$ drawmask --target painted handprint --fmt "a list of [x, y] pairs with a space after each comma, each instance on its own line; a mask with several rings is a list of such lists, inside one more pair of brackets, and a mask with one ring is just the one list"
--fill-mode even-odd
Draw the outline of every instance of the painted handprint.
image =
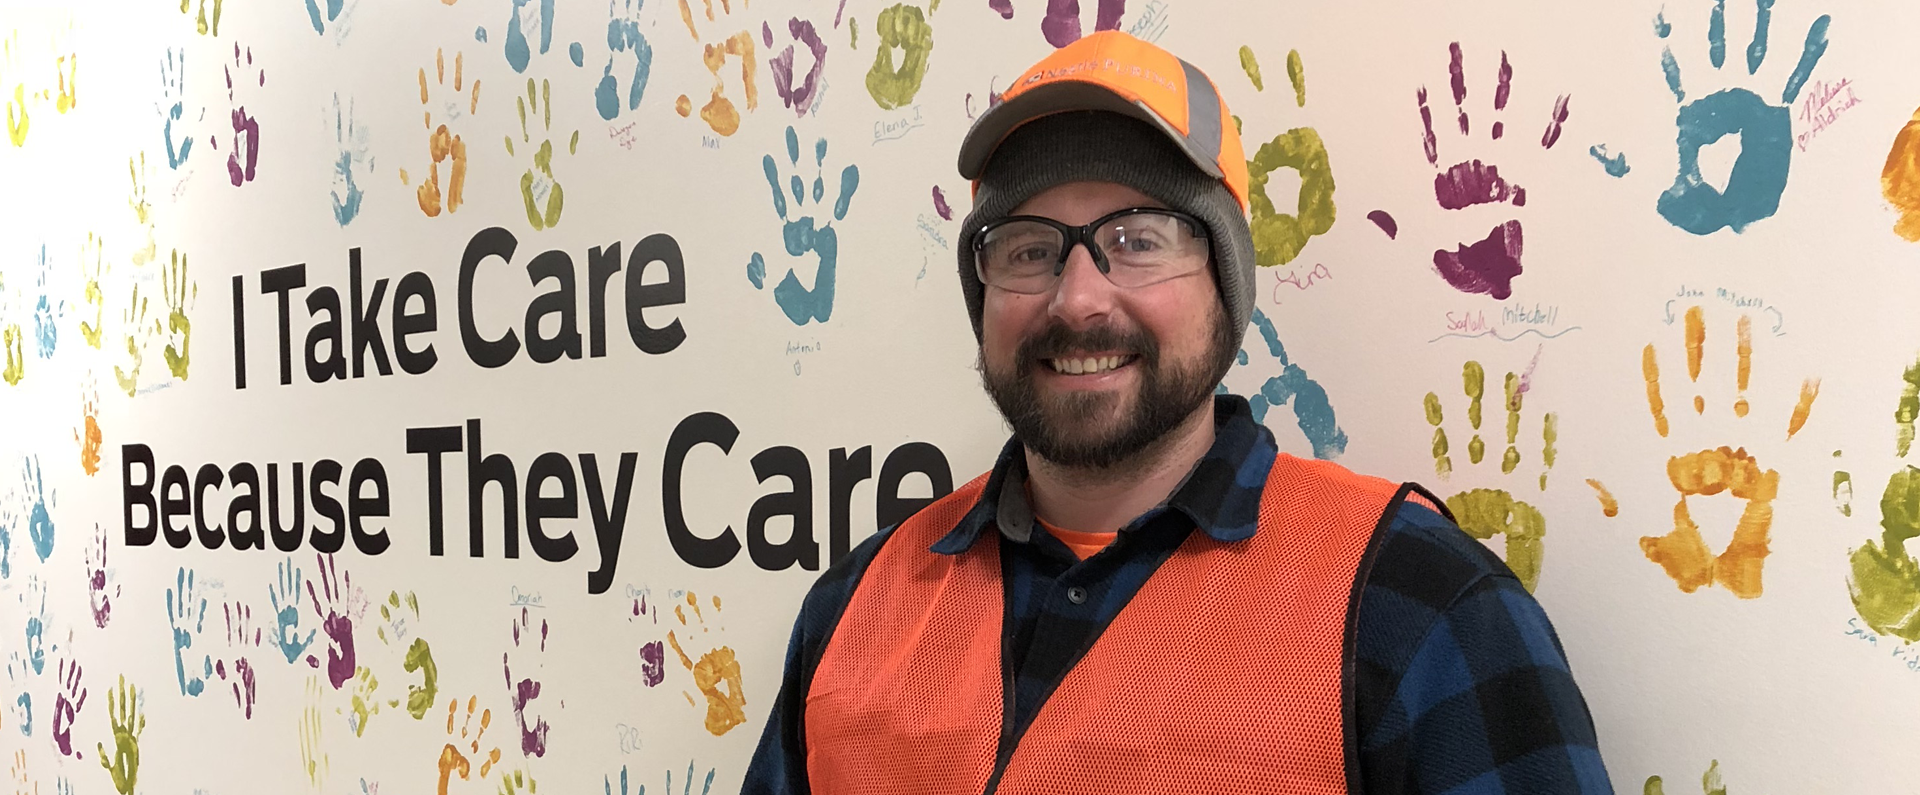
[[215, 662], [215, 674], [223, 680], [228, 680], [229, 659], [232, 672], [230, 684], [236, 707], [242, 710], [244, 718], [251, 719], [256, 698], [256, 685], [255, 670], [248, 656], [262, 645], [263, 631], [253, 618], [250, 605], [238, 602], [222, 604], [222, 610], [226, 628], [227, 656]]
[[212, 656], [203, 652], [197, 656], [191, 652], [194, 640], [203, 630], [207, 601], [195, 585], [195, 571], [182, 567], [177, 570], [176, 587], [167, 589], [165, 599], [172, 640], [178, 684], [183, 695], [197, 697], [204, 690], [205, 680], [213, 675]]
[[[534, 637], [535, 630], [530, 617], [529, 609], [522, 606], [518, 619], [510, 622], [512, 646], [502, 657], [509, 697], [519, 724], [522, 753], [531, 756], [545, 756], [549, 724], [531, 708], [532, 702], [540, 697], [543, 683], [535, 679], [544, 668], [542, 661], [550, 628], [544, 618], [539, 621], [537, 646]], [[513, 651], [520, 651], [522, 677], [516, 679], [514, 672]]]
[[1920, 110], [1916, 110], [1912, 117], [1896, 134], [1882, 171], [1881, 182], [1883, 195], [1898, 215], [1894, 228], [1895, 233], [1909, 241], [1920, 242]]
[[[888, 110], [911, 105], [924, 80], [934, 42], [929, 13], [916, 6], [897, 3], [882, 10], [875, 22], [875, 34], [878, 39], [874, 63], [866, 75], [865, 82], [869, 95], [881, 109]], [[899, 64], [895, 65], [895, 49], [900, 51]]]
[[346, 36], [351, 27], [350, 22], [354, 8], [359, 0], [305, 0], [305, 7], [312, 27], [318, 35], [327, 36], [331, 27], [333, 40], [337, 43]]
[[[685, 669], [692, 673], [695, 686], [704, 697], [706, 704], [704, 726], [709, 733], [719, 737], [745, 722], [744, 708], [747, 702], [743, 690], [741, 670], [734, 651], [726, 645], [714, 646], [701, 655], [697, 663], [690, 657], [674, 631], [669, 630], [668, 641]], [[685, 597], [685, 605], [675, 605], [675, 613], [682, 627], [688, 630], [688, 643], [692, 642], [694, 629], [704, 636], [709, 630], [696, 593], [688, 592]], [[716, 596], [711, 599], [712, 609], [718, 614], [721, 609], [721, 599]], [[684, 693], [690, 705], [699, 708], [692, 694]], [[691, 625], [688, 621], [686, 608], [690, 608], [696, 620]]]
[[[363, 666], [357, 669], [353, 678], [354, 684], [350, 699], [351, 712], [347, 720], [349, 728], [357, 738], [363, 736], [372, 716], [378, 715], [383, 703], [375, 694], [379, 686], [378, 680], [370, 668]], [[397, 700], [385, 701], [384, 706], [397, 706]]]
[[[1249, 182], [1250, 225], [1258, 266], [1271, 267], [1293, 262], [1314, 237], [1327, 233], [1336, 221], [1335, 184], [1325, 144], [1315, 128], [1299, 127], [1288, 130], [1261, 144], [1248, 162]], [[1274, 172], [1290, 168], [1299, 174], [1300, 186], [1293, 214], [1279, 212], [1266, 188]], [[1286, 62], [1296, 107], [1305, 108], [1306, 86], [1303, 63], [1297, 51], [1289, 51]], [[1242, 68], [1257, 90], [1265, 90], [1260, 68], [1252, 49], [1243, 45], [1238, 52]]]
[[[209, 15], [208, 8], [209, 0], [198, 0], [198, 10], [195, 18], [196, 30], [201, 35], [207, 35], [218, 36], [218, 26], [221, 16], [223, 0], [211, 0], [212, 11]], [[194, 0], [180, 0], [180, 13], [188, 14]]]
[[369, 150], [369, 128], [355, 120], [351, 98], [343, 111], [336, 92], [333, 96], [333, 131], [336, 155], [333, 162], [331, 195], [333, 216], [338, 226], [345, 227], [357, 217], [363, 197], [363, 190], [359, 185], [368, 179], [374, 166]]
[[[1849, 592], [1858, 614], [1874, 632], [1897, 637], [1908, 643], [1920, 641], [1920, 561], [1908, 545], [1920, 537], [1920, 469], [1909, 463], [1890, 475], [1880, 501], [1882, 532], [1878, 541], [1870, 540], [1850, 553]], [[1916, 418], [1920, 418], [1920, 361], [1904, 370], [1901, 392], [1894, 412], [1896, 456], [1905, 461], [1914, 446]]]
[[[693, 38], [703, 46], [703, 62], [712, 78], [709, 101], [700, 108], [700, 116], [714, 132], [722, 136], [730, 136], [739, 129], [740, 113], [733, 101], [726, 96], [726, 87], [721, 72], [729, 58], [739, 58], [746, 110], [750, 112], [757, 108], [756, 64], [755, 47], [752, 35], [744, 25], [731, 34], [723, 33], [716, 44], [701, 38], [689, 0], [678, 0], [680, 15]], [[713, 0], [701, 0], [706, 21], [722, 28], [732, 26], [730, 0], [720, 0], [722, 14], [728, 16], [725, 22], [717, 22], [713, 9]], [[675, 111], [684, 118], [692, 113], [692, 100], [683, 93], [676, 100]]]
[[121, 795], [131, 795], [136, 785], [140, 761], [139, 738], [146, 724], [140, 696], [135, 687], [128, 684], [124, 676], [119, 676], [117, 688], [107, 693], [107, 707], [112, 737], [115, 744], [111, 755], [102, 742], [95, 745], [100, 766], [109, 773], [114, 790]]
[[[1323, 460], [1337, 458], [1345, 451], [1349, 439], [1340, 427], [1326, 390], [1287, 355], [1275, 324], [1258, 308], [1252, 311], [1251, 321], [1260, 332], [1267, 353], [1280, 372], [1265, 379], [1249, 396], [1252, 419], [1264, 425], [1269, 410], [1276, 406], [1291, 405], [1297, 426], [1311, 446], [1313, 457]], [[1236, 365], [1258, 372], [1267, 371], [1267, 366], [1254, 366], [1245, 348], [1237, 352]], [[1224, 394], [1228, 389], [1223, 385], [1217, 391]]]
[[0, 279], [0, 346], [5, 348], [5, 363], [4, 370], [0, 370], [0, 378], [12, 386], [16, 386], [24, 379], [27, 356], [24, 346], [25, 335], [18, 323], [9, 321], [11, 298], [5, 291], [4, 279]]
[[[1791, 106], [1827, 48], [1828, 15], [1822, 15], [1810, 23], [1799, 60], [1786, 80], [1777, 105], [1742, 87], [1726, 88], [1688, 102], [1679, 64], [1670, 45], [1662, 49], [1662, 68], [1676, 104], [1682, 102], [1677, 115], [1678, 172], [1672, 186], [1658, 196], [1656, 211], [1672, 225], [1696, 235], [1708, 235], [1724, 227], [1740, 233], [1750, 224], [1774, 215], [1787, 184], [1792, 150]], [[1738, 135], [1740, 150], [1723, 189], [1709, 184], [1702, 176], [1699, 160], [1701, 149], [1728, 135]], [[1755, 33], [1746, 51], [1747, 74], [1757, 74], [1768, 53], [1772, 1], [1757, 0]], [[1717, 74], [1726, 61], [1725, 2], [1714, 4], [1706, 36], [1710, 63]], [[1662, 16], [1656, 19], [1655, 30], [1660, 39], [1669, 39], [1673, 27]]]
[[[811, 21], [795, 17], [788, 20], [788, 32], [793, 41], [768, 61], [775, 89], [785, 106], [795, 111], [797, 116], [805, 116], [812, 108], [818, 91], [828, 48]], [[795, 79], [796, 44], [804, 45], [814, 65], [799, 79]], [[772, 42], [768, 39], [767, 45], [772, 48]]]
[[168, 312], [165, 335], [167, 340], [162, 354], [173, 377], [180, 380], [188, 379], [191, 331], [188, 313], [197, 298], [197, 283], [189, 279], [187, 272], [187, 257], [176, 250], [170, 252], [170, 261], [162, 275], [163, 294]]
[[[451, 778], [457, 774], [460, 780], [467, 781], [475, 771], [483, 781], [501, 757], [500, 749], [494, 746], [484, 756], [480, 752], [484, 735], [491, 721], [491, 709], [480, 710], [478, 727], [473, 726], [478, 696], [470, 696], [466, 701], [465, 717], [460, 720], [457, 737], [455, 733], [456, 718], [460, 717], [460, 699], [450, 699], [446, 725], [447, 740], [437, 759], [438, 778], [437, 795], [447, 795]], [[481, 760], [477, 771], [472, 770], [475, 759]]]
[[120, 596], [120, 587], [116, 583], [109, 594], [109, 570], [107, 566], [107, 534], [104, 528], [96, 524], [94, 542], [86, 551], [86, 562], [90, 609], [97, 628], [106, 628], [111, 618], [112, 600]]
[[606, 38], [609, 51], [602, 77], [596, 84], [594, 94], [596, 108], [601, 118], [611, 121], [619, 116], [623, 109], [619, 78], [615, 76], [616, 62], [624, 54], [631, 57], [635, 64], [625, 92], [624, 110], [635, 110], [641, 102], [649, 79], [653, 53], [651, 45], [641, 30], [640, 15], [645, 0], [623, 0], [623, 5], [617, 10], [609, 3], [611, 17], [607, 23]]
[[148, 171], [142, 151], [137, 158], [129, 157], [131, 188], [128, 203], [135, 216], [139, 236], [129, 256], [130, 262], [137, 267], [155, 260], [157, 252], [154, 230], [155, 225], [151, 206], [148, 200]]
[[323, 705], [325, 692], [318, 676], [314, 675], [306, 678], [304, 704], [298, 719], [298, 737], [302, 768], [311, 787], [317, 792], [323, 791], [326, 778], [330, 773], [330, 760], [324, 745]]
[[[315, 615], [321, 619], [321, 628], [327, 636], [327, 674], [329, 683], [337, 691], [353, 675], [357, 666], [353, 633], [353, 620], [364, 612], [364, 594], [352, 585], [350, 573], [341, 574], [334, 554], [316, 554], [319, 570], [316, 578], [306, 582], [307, 594], [312, 600]], [[315, 589], [316, 580], [320, 585], [320, 590]]]
[[[302, 572], [290, 559], [277, 564], [277, 581], [270, 589], [270, 602], [275, 613], [276, 623], [273, 636], [274, 642], [288, 663], [292, 664], [309, 649], [317, 634], [317, 630], [308, 630], [303, 639], [300, 632], [302, 613], [300, 606], [303, 595], [303, 583]], [[317, 666], [317, 660], [309, 654], [309, 664]]]
[[[800, 211], [810, 200], [817, 208], [826, 196], [824, 160], [827, 152], [827, 140], [821, 137], [814, 145], [814, 177], [809, 195], [807, 184], [798, 173], [791, 174], [784, 185], [780, 179], [779, 168], [773, 155], [763, 156], [763, 170], [772, 193], [773, 206], [782, 223], [782, 235], [785, 249], [791, 257], [805, 257], [810, 254], [817, 258], [812, 288], [804, 286], [790, 267], [773, 290], [776, 303], [791, 322], [799, 326], [817, 320], [823, 323], [830, 319], [833, 309], [837, 271], [837, 231], [828, 223], [817, 227], [814, 214], [799, 215]], [[844, 220], [859, 182], [859, 169], [849, 164], [840, 173], [835, 201], [832, 208], [833, 220]], [[757, 290], [763, 286], [767, 271], [764, 257], [757, 251], [750, 258], [748, 277]], [[799, 139], [794, 128], [790, 126], [786, 129], [787, 163], [797, 171], [801, 162]], [[789, 195], [792, 202], [792, 216], [789, 209]]]
[[130, 294], [129, 303], [123, 314], [123, 334], [128, 366], [124, 368], [119, 364], [114, 365], [116, 380], [121, 389], [131, 398], [135, 395], [139, 382], [140, 371], [143, 364], [146, 348], [155, 327], [147, 321], [148, 300], [139, 295], [139, 285], [135, 284]]
[[236, 74], [241, 85], [251, 82], [262, 88], [266, 79], [264, 69], [255, 67], [250, 47], [244, 48], [244, 64], [242, 47], [237, 42], [234, 47], [234, 64], [225, 67], [228, 98], [232, 106], [230, 113], [233, 136], [232, 150], [228, 153], [227, 166], [230, 182], [233, 186], [238, 187], [255, 179], [260, 145], [260, 127], [257, 119], [246, 113], [245, 107], [236, 98]]
[[546, 54], [551, 46], [555, 0], [511, 0], [511, 17], [508, 24], [504, 47], [506, 59], [515, 72], [524, 73], [529, 65], [536, 46], [538, 54]]
[[16, 148], [24, 146], [30, 131], [29, 104], [40, 96], [36, 93], [28, 92], [23, 81], [15, 77], [23, 71], [16, 60], [20, 48], [18, 41], [18, 31], [13, 31], [0, 44], [0, 93], [4, 93], [4, 86], [10, 81], [14, 87], [7, 103], [7, 129], [10, 141]]
[[[1765, 468], [1744, 448], [1719, 447], [1668, 458], [1667, 477], [1680, 497], [1673, 510], [1674, 529], [1663, 536], [1642, 537], [1639, 544], [1647, 558], [1660, 566], [1684, 592], [1691, 593], [1703, 586], [1719, 584], [1743, 599], [1757, 598], [1763, 594], [1762, 571], [1769, 549], [1769, 534], [1773, 517], [1772, 501], [1778, 494], [1779, 473]], [[1711, 551], [1689, 511], [1689, 498], [1718, 495], [1724, 492], [1745, 503], [1727, 546], [1717, 555]], [[1736, 326], [1736, 396], [1731, 407], [1734, 417], [1744, 419], [1750, 412], [1745, 394], [1750, 376], [1753, 347], [1751, 318], [1743, 314]], [[1648, 403], [1656, 432], [1663, 438], [1670, 433], [1656, 348], [1650, 342], [1643, 351], [1642, 366]], [[1697, 384], [1708, 345], [1704, 310], [1694, 305], [1684, 315], [1684, 342], [1689, 380]], [[1818, 379], [1806, 379], [1786, 423], [1786, 440], [1790, 440], [1808, 421], [1819, 387]], [[1705, 415], [1705, 397], [1696, 394], [1692, 403], [1696, 414]]]
[[42, 243], [39, 253], [35, 290], [37, 294], [33, 311], [35, 354], [39, 359], [50, 359], [57, 349], [59, 320], [65, 316], [66, 301], [53, 297], [46, 286], [52, 271], [46, 245]]
[[[437, 699], [438, 670], [428, 643], [424, 638], [415, 637], [405, 650], [403, 660], [403, 670], [409, 674], [418, 673], [421, 678], [420, 684], [408, 686], [407, 710], [415, 720], [423, 719]], [[412, 591], [405, 595], [405, 611], [402, 610], [402, 597], [396, 592], [390, 592], [388, 599], [380, 608], [383, 625], [375, 631], [382, 643], [392, 646], [404, 643], [410, 633], [409, 613], [416, 621], [419, 616], [418, 602]]]
[[25, 508], [27, 532], [34, 552], [39, 561], [45, 562], [52, 553], [56, 538], [56, 528], [51, 515], [50, 506], [57, 504], [57, 492], [46, 488], [42, 470], [37, 454], [23, 459], [21, 498]]
[[[660, 640], [651, 640], [642, 644], [638, 650], [641, 678], [643, 683], [650, 688], [658, 686], [665, 679], [665, 643]], [[632, 597], [631, 612], [627, 620], [631, 623], [638, 623], [642, 617], [651, 617], [650, 625], [658, 625], [659, 605], [649, 605], [647, 601], [650, 589], [643, 589]]]
[[[553, 167], [554, 148], [550, 137], [552, 112], [550, 84], [544, 79], [539, 82], [537, 95], [534, 80], [528, 78], [526, 97], [516, 97], [516, 104], [522, 132], [522, 151], [531, 157], [531, 163], [519, 180], [520, 192], [528, 218], [536, 231], [557, 225], [564, 207], [564, 193], [554, 174]], [[538, 113], [543, 139], [536, 149], [531, 142], [528, 119], [530, 105]], [[575, 130], [570, 137], [568, 155], [576, 153], [580, 134]], [[511, 135], [505, 137], [506, 150], [511, 155], [517, 153]]]
[[[444, 210], [449, 213], [456, 212], [461, 204], [467, 164], [466, 146], [460, 136], [451, 132], [448, 125], [476, 112], [481, 82], [475, 79], [463, 98], [463, 54], [455, 52], [452, 93], [436, 101], [429, 91], [429, 86], [424, 68], [418, 70], [419, 92], [425, 126], [428, 131], [429, 175], [416, 190], [419, 207], [427, 217], [437, 217]], [[443, 52], [436, 49], [436, 86], [444, 91], [446, 73]], [[443, 161], [448, 163], [448, 179], [443, 199], [440, 178], [440, 165]], [[403, 185], [410, 182], [405, 168], [399, 171]], [[442, 120], [436, 127], [434, 118], [436, 108], [441, 112]]]
[[[1511, 219], [1494, 225], [1485, 238], [1473, 243], [1463, 243], [1451, 251], [1439, 248], [1432, 253], [1433, 268], [1447, 283], [1459, 291], [1506, 299], [1512, 294], [1511, 282], [1522, 273], [1523, 230], [1519, 220]], [[1440, 170], [1434, 177], [1434, 198], [1442, 209], [1454, 211], [1487, 204], [1506, 204], [1516, 208], [1526, 206], [1526, 189], [1502, 176], [1498, 166], [1475, 158], [1441, 168], [1439, 150], [1427, 89], [1423, 86], [1416, 93], [1422, 125], [1424, 153], [1429, 164]], [[1460, 137], [1465, 138], [1472, 133], [1467, 107], [1468, 83], [1462, 48], [1456, 41], [1450, 45], [1450, 86]], [[1509, 101], [1513, 70], [1503, 50], [1491, 101], [1494, 120], [1487, 128], [1490, 140], [1504, 139], [1504, 122], [1500, 119]], [[1561, 137], [1563, 125], [1569, 115], [1569, 95], [1561, 94], [1553, 103], [1539, 145], [1550, 150]]]
[[[1710, 760], [1710, 765], [1701, 778], [1701, 783], [1703, 795], [1727, 795], [1728, 791], [1718, 767], [1718, 760]], [[1647, 778], [1643, 785], [1643, 795], [1665, 795], [1664, 784], [1662, 777], [1655, 775]]]
[[537, 784], [531, 774], [521, 769], [516, 769], [510, 772], [503, 771], [498, 791], [499, 795], [532, 795], [537, 792]]
[[48, 651], [45, 634], [49, 621], [47, 610], [47, 593], [37, 576], [29, 576], [27, 588], [20, 596], [22, 615], [26, 616], [24, 623], [24, 642], [20, 650], [25, 656], [20, 659], [21, 674], [23, 678], [29, 673], [35, 677], [44, 673]]
[[106, 299], [102, 284], [109, 269], [104, 253], [104, 243], [98, 235], [90, 232], [81, 248], [79, 261], [86, 305], [93, 307], [93, 318], [90, 324], [83, 315], [78, 325], [83, 339], [93, 349], [100, 349], [106, 305]]
[[[1463, 531], [1485, 542], [1504, 535], [1504, 560], [1530, 593], [1537, 586], [1543, 561], [1546, 520], [1538, 508], [1516, 498], [1508, 488], [1471, 488], [1444, 499]], [[1502, 480], [1514, 475], [1524, 456], [1519, 448], [1523, 401], [1533, 373], [1531, 365], [1524, 373], [1507, 372], [1503, 379], [1503, 405], [1506, 411], [1505, 433], [1506, 445], [1499, 464]], [[1480, 435], [1487, 376], [1480, 362], [1469, 360], [1462, 367], [1462, 391], [1467, 400], [1466, 417], [1472, 434], [1467, 447], [1467, 461], [1477, 473], [1486, 457], [1486, 444]], [[1455, 471], [1451, 446], [1446, 432], [1443, 399], [1435, 392], [1427, 393], [1423, 402], [1426, 419], [1434, 428], [1432, 450], [1437, 476], [1450, 481]], [[1558, 431], [1557, 414], [1547, 412], [1541, 416], [1541, 468], [1537, 486], [1543, 491], [1555, 460]]]
[[83, 676], [82, 669], [77, 660], [63, 660], [58, 664], [57, 673], [59, 682], [54, 711], [52, 734], [54, 743], [60, 755], [80, 759], [83, 753], [76, 749], [72, 741], [72, 731], [80, 712], [84, 709], [87, 693], [82, 681]]
[[177, 170], [188, 161], [194, 141], [194, 135], [183, 131], [176, 138], [175, 129], [176, 122], [184, 126], [186, 90], [184, 50], [169, 48], [161, 67], [163, 98], [156, 108], [162, 120], [162, 130], [169, 169]]

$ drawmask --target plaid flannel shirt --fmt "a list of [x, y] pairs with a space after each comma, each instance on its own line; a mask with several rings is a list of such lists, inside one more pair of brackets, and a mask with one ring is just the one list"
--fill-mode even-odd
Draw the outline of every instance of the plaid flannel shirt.
[[[1366, 793], [1613, 793], [1599, 754], [1592, 719], [1544, 611], [1500, 560], [1439, 512], [1407, 500], [1388, 524], [1370, 557], [1352, 646], [1345, 650], [1353, 672], [1349, 726], [1349, 788]], [[949, 556], [966, 550], [989, 528], [1002, 534], [1001, 554], [1010, 654], [1001, 662], [1014, 672], [1013, 714], [1002, 716], [1016, 739], [1078, 658], [1168, 556], [1196, 529], [1226, 544], [1254, 535], [1262, 490], [1278, 449], [1272, 433], [1253, 420], [1246, 400], [1224, 394], [1215, 398], [1215, 444], [1167, 500], [1123, 527], [1112, 545], [1082, 562], [1060, 540], [1037, 527], [1025, 497], [1024, 448], [1008, 441], [975, 508], [928, 551]], [[866, 540], [822, 575], [805, 598], [790, 641], [784, 678], [746, 777], [743, 793], [807, 794], [805, 704], [815, 668], [866, 567], [891, 535], [891, 527]]]

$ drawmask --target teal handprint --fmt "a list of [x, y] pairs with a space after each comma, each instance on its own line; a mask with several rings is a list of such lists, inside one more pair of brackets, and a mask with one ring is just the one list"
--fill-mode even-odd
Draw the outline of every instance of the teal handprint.
[[[1250, 320], [1259, 330], [1271, 357], [1282, 368], [1278, 374], [1268, 377], [1249, 399], [1253, 420], [1263, 423], [1270, 407], [1291, 404], [1298, 427], [1311, 445], [1314, 457], [1320, 459], [1333, 459], [1344, 453], [1348, 440], [1338, 423], [1326, 390], [1288, 357], [1274, 324], [1260, 309], [1254, 309]], [[1248, 366], [1252, 360], [1243, 348], [1237, 355], [1237, 365]], [[1227, 392], [1223, 384], [1218, 391]]]
[[[776, 303], [795, 325], [804, 325], [814, 320], [824, 323], [830, 319], [833, 309], [837, 260], [837, 233], [829, 224], [816, 228], [814, 215], [789, 216], [789, 192], [795, 214], [809, 201], [807, 185], [799, 174], [790, 175], [786, 187], [782, 185], [774, 155], [765, 155], [763, 159], [763, 169], [771, 190], [774, 208], [783, 223], [782, 233], [785, 249], [790, 256], [801, 257], [814, 253], [818, 261], [812, 288], [804, 287], [791, 267], [773, 290]], [[837, 198], [833, 206], [833, 220], [844, 220], [859, 182], [859, 172], [857, 166], [849, 165], [841, 171]], [[825, 198], [824, 164], [828, 143], [822, 137], [814, 146], [816, 175], [811, 184], [811, 201], [817, 206]], [[766, 271], [765, 260], [759, 252], [754, 252], [748, 267], [748, 278], [757, 290], [763, 287]], [[797, 169], [800, 163], [800, 147], [796, 130], [790, 125], [785, 132], [789, 164]]]
[[[1810, 24], [1799, 61], [1787, 79], [1778, 105], [1771, 104], [1747, 88], [1727, 88], [1682, 105], [1677, 114], [1679, 167], [1674, 184], [1660, 195], [1655, 205], [1660, 215], [1675, 226], [1701, 236], [1725, 227], [1739, 233], [1749, 224], [1774, 215], [1786, 186], [1793, 144], [1789, 109], [1825, 51], [1830, 17], [1823, 14]], [[1702, 148], [1728, 135], [1739, 135], [1740, 151], [1723, 190], [1708, 184], [1701, 175], [1699, 156]], [[1746, 52], [1747, 73], [1755, 74], [1767, 56], [1772, 0], [1756, 0], [1755, 32]], [[1715, 71], [1723, 67], [1726, 54], [1725, 0], [1715, 0], [1707, 32], [1709, 59]], [[1662, 68], [1676, 102], [1686, 101], [1679, 66], [1670, 47], [1663, 49]], [[1662, 40], [1670, 37], [1671, 27], [1662, 16], [1656, 19], [1655, 32]]]
[[204, 689], [206, 678], [213, 675], [211, 655], [201, 654], [200, 672], [190, 673], [187, 661], [193, 656], [190, 652], [194, 638], [202, 633], [207, 601], [195, 586], [194, 571], [182, 567], [177, 570], [176, 588], [166, 589], [166, 604], [173, 640], [173, 649], [176, 665], [176, 675], [183, 695], [197, 697]]
[[597, 111], [603, 119], [611, 121], [619, 115], [622, 109], [618, 80], [614, 75], [615, 62], [619, 53], [630, 53], [635, 61], [633, 74], [628, 84], [626, 95], [626, 110], [638, 109], [648, 83], [653, 52], [651, 45], [640, 29], [639, 13], [644, 5], [644, 0], [624, 0], [624, 12], [614, 12], [607, 25], [608, 60], [594, 92]]
[[47, 560], [53, 550], [55, 539], [55, 527], [49, 511], [49, 504], [53, 502], [52, 493], [45, 489], [40, 464], [36, 455], [25, 460], [23, 475], [24, 494], [27, 505], [27, 529], [36, 557], [43, 562]]
[[[274, 641], [289, 664], [295, 662], [308, 648], [314, 640], [317, 630], [308, 630], [304, 638], [300, 637], [302, 586], [302, 571], [289, 559], [278, 564], [278, 583], [270, 588], [270, 601], [275, 612], [277, 625], [274, 634]], [[310, 657], [310, 662], [318, 663], [316, 659]]]
[[555, 6], [554, 0], [512, 0], [512, 16], [508, 25], [504, 48], [505, 54], [510, 66], [518, 73], [525, 73], [533, 53], [529, 35], [537, 40], [538, 53], [544, 54], [549, 51], [552, 39], [552, 29]]

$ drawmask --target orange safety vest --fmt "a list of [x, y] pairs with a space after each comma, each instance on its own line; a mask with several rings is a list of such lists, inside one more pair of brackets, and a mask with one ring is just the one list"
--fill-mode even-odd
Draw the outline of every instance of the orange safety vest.
[[[1258, 531], [1247, 540], [1224, 544], [1195, 531], [1148, 580], [1046, 701], [1012, 749], [994, 793], [1140, 793], [1144, 792], [1347, 793], [1348, 774], [1344, 662], [1359, 562], [1402, 487], [1330, 464], [1282, 455], [1273, 464], [1260, 504]], [[993, 781], [1002, 726], [1012, 702], [1001, 678], [1003, 600], [998, 533], [985, 533], [969, 550], [950, 556], [928, 551], [976, 504], [988, 478], [982, 476], [903, 522], [865, 571], [819, 661], [805, 704], [807, 767], [812, 791], [826, 795], [894, 793], [978, 795]]]

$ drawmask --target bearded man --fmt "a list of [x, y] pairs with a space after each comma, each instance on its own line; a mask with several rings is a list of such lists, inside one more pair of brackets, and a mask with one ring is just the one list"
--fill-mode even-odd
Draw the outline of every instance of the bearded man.
[[1037, 63], [971, 129], [959, 150], [961, 176], [974, 180], [975, 205], [960, 234], [959, 279], [978, 343], [981, 380], [1014, 432], [991, 471], [868, 540], [824, 573], [805, 599], [788, 649], [785, 677], [743, 788], [750, 793], [1611, 793], [1589, 713], [1546, 615], [1503, 562], [1458, 528], [1440, 501], [1422, 489], [1283, 454], [1242, 397], [1215, 391], [1235, 359], [1255, 298], [1247, 166], [1235, 124], [1213, 83], [1194, 66], [1123, 32], [1090, 35]]

